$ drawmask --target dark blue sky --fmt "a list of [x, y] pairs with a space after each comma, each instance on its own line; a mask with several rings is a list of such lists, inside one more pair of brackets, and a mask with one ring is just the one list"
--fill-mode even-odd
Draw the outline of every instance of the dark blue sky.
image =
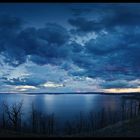
[[140, 4], [115, 4], [81, 3], [47, 3], [16, 3], [1, 3], [0, 7], [0, 86], [1, 84], [0, 92], [67, 92], [88, 91], [119, 92], [140, 91], [140, 45]]

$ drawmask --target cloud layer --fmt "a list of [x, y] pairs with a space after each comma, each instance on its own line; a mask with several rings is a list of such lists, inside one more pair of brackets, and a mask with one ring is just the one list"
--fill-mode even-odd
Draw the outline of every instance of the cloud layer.
[[[118, 4], [119, 5], [106, 4], [105, 6], [97, 4], [95, 9], [93, 3], [93, 8], [87, 9], [85, 13], [82, 9], [77, 8], [77, 10], [73, 9], [71, 13], [72, 17], [67, 17], [67, 26], [63, 26], [63, 24], [51, 22], [44, 23], [44, 27], [26, 27], [24, 20], [15, 16], [5, 15], [0, 15], [0, 59], [1, 57], [0, 67], [2, 70], [0, 74], [0, 83], [4, 91], [9, 85], [11, 89], [16, 89], [21, 91], [25, 91], [28, 89], [39, 91], [52, 91], [53, 88], [56, 91], [80, 91], [84, 86], [85, 91], [101, 91], [107, 88], [120, 88], [139, 87], [139, 83], [131, 82], [140, 78], [140, 62], [139, 64], [140, 56], [140, 38], [139, 40], [140, 32], [140, 13], [139, 11], [140, 5]], [[73, 12], [78, 12], [78, 14], [73, 14]], [[87, 81], [90, 79], [92, 84]]]

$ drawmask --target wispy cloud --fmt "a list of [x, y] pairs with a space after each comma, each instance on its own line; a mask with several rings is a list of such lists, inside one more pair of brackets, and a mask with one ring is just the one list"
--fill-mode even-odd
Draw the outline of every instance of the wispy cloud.
[[46, 87], [51, 88], [63, 87], [65, 85], [61, 84], [52, 82], [47, 82], [39, 86], [45, 87], [48, 88]]
[[25, 85], [23, 86], [15, 86], [14, 88], [17, 92], [20, 91], [18, 92], [23, 91], [28, 91], [38, 89], [38, 88], [34, 86]]

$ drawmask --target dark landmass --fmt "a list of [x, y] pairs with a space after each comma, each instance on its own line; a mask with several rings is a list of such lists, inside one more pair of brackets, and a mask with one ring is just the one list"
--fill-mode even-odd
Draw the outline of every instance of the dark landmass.
[[116, 124], [110, 125], [101, 129], [98, 130], [94, 132], [86, 133], [87, 132], [83, 133], [68, 135], [64, 135], [60, 136], [58, 135], [48, 136], [44, 134], [40, 134], [28, 133], [18, 132], [10, 130], [2, 130], [1, 128], [0, 133], [0, 137], [140, 137], [140, 116], [137, 117], [129, 120], [128, 120], [117, 122]]
[[137, 117], [129, 120], [121, 121], [113, 125], [109, 125], [109, 126], [97, 131], [96, 133], [95, 131], [95, 136], [102, 137], [140, 137], [140, 116]]
[[75, 92], [61, 93], [56, 93], [58, 92], [54, 93], [10, 93], [6, 92], [8, 93], [0, 93], [1, 94], [23, 94], [36, 95], [40, 95], [44, 94], [55, 95], [66, 94], [64, 95], [75, 94], [86, 94], [84, 95], [89, 94], [95, 94], [108, 95], [140, 95], [140, 92], [130, 93], [111, 93], [97, 92]]

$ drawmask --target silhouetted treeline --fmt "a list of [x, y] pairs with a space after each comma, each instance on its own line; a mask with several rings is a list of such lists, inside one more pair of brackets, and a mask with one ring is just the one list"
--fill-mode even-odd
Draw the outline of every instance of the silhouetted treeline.
[[99, 112], [97, 112], [91, 111], [86, 114], [81, 112], [77, 113], [78, 115], [74, 117], [76, 118], [71, 118], [71, 120], [67, 120], [66, 122], [60, 122], [58, 123], [56, 118], [54, 114], [45, 114], [44, 112], [38, 111], [33, 103], [32, 102], [30, 112], [26, 112], [23, 108], [24, 101], [22, 100], [19, 102], [9, 104], [5, 101], [2, 102], [0, 112], [1, 116], [0, 117], [0, 129], [5, 129], [23, 132], [30, 133], [39, 134], [43, 134], [47, 136], [62, 135], [67, 135], [80, 134], [91, 133], [91, 135], [94, 135], [94, 132], [99, 129], [103, 128], [111, 124], [113, 124], [119, 121], [130, 119], [140, 115], [140, 102], [137, 100], [130, 100], [122, 99], [121, 109], [120, 112], [114, 110], [113, 112], [109, 107], [106, 111], [103, 107]]

